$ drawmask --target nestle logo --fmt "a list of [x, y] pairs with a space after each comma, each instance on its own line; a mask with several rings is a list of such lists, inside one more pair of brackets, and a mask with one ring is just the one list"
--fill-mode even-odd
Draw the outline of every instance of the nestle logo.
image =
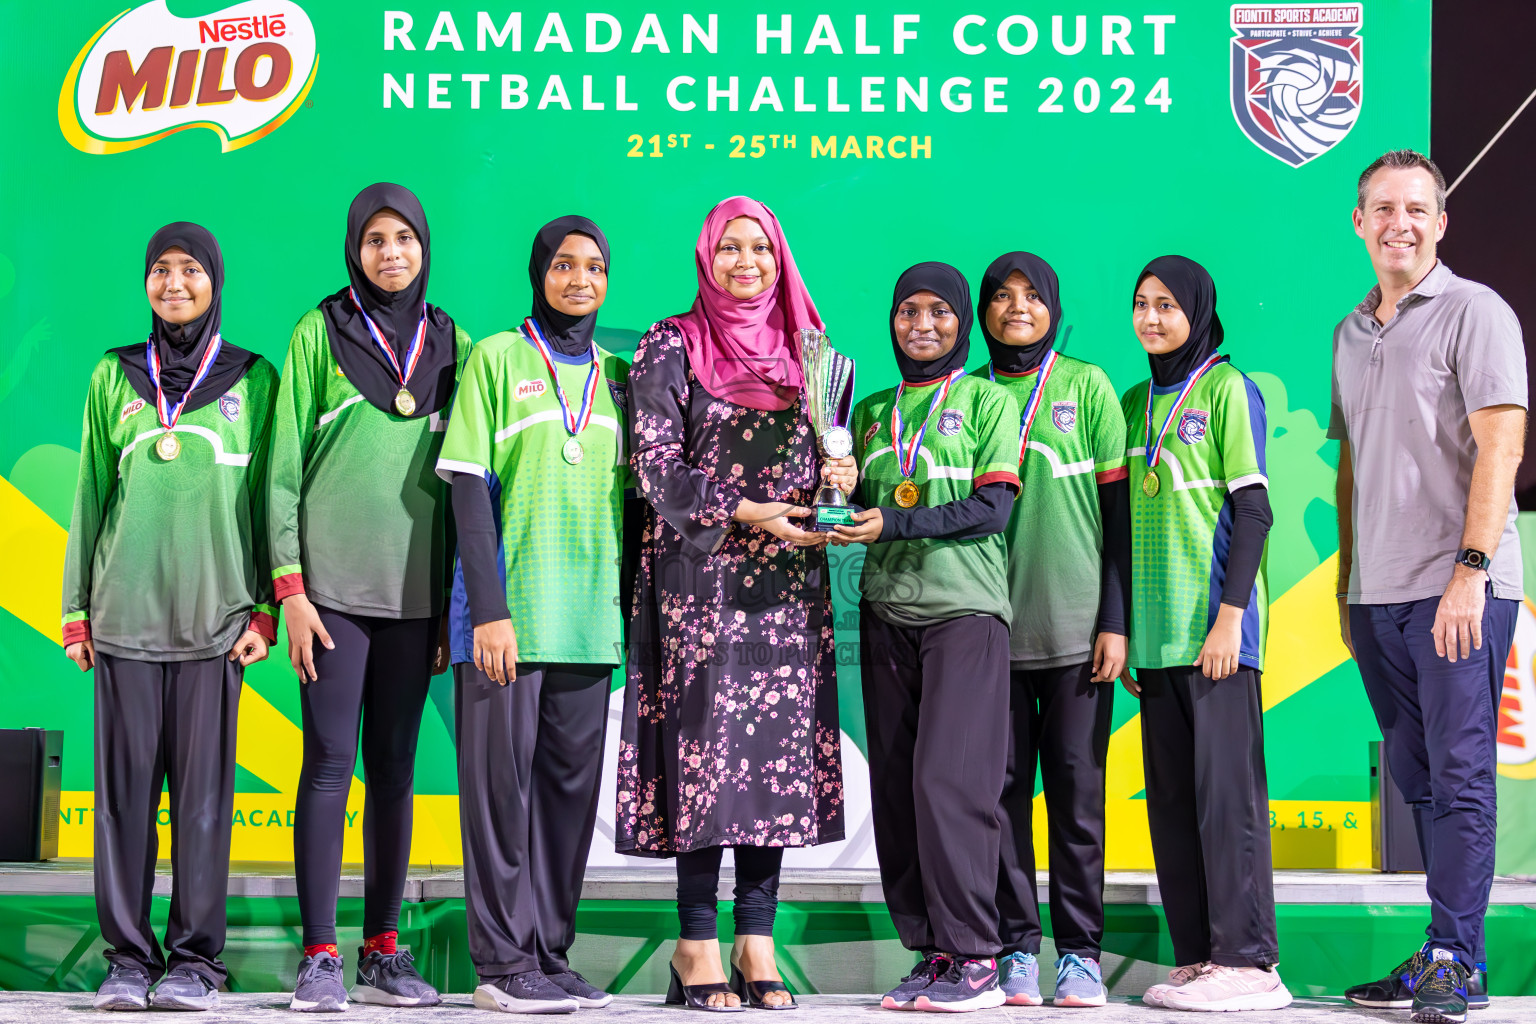
[[60, 90], [59, 119], [64, 137], [80, 151], [96, 154], [120, 153], [147, 145], [176, 132], [196, 128], [216, 132], [225, 152], [256, 142], [284, 123], [304, 101], [318, 68], [314, 25], [294, 0], [242, 0], [192, 19], [172, 15], [165, 0], [152, 0], [119, 14], [85, 44], [70, 69]]
[[285, 25], [282, 15], [252, 15], [246, 17], [215, 19], [211, 21], [198, 21], [199, 43], [276, 38], [284, 35]]

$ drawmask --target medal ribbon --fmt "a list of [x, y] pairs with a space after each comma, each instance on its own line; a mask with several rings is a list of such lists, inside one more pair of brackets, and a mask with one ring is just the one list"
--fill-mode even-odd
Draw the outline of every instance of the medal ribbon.
[[1188, 376], [1167, 415], [1154, 445], [1152, 433], [1152, 412], [1155, 393], [1152, 383], [1148, 381], [1148, 396], [1145, 414], [1146, 432], [1146, 458], [1149, 469], [1154, 468], [1159, 464], [1164, 441], [1167, 431], [1199, 379], [1216, 364], [1225, 360], [1227, 356], [1216, 352]]
[[906, 387], [905, 381], [898, 385], [892, 410], [891, 431], [893, 442], [897, 450], [901, 475], [908, 480], [913, 475], [916, 459], [933, 412], [943, 401], [955, 380], [965, 373], [962, 367], [951, 372], [936, 391], [924, 420], [910, 442], [903, 442], [904, 422], [899, 409], [899, 403]]
[[548, 342], [544, 339], [541, 329], [535, 320], [530, 317], [525, 319], [524, 326], [546, 365], [551, 377], [567, 431], [573, 436], [584, 430], [590, 421], [594, 410], [598, 382], [601, 376], [600, 362], [595, 342], [590, 345], [591, 364], [583, 391], [582, 403], [578, 413], [572, 413], [568, 400], [559, 382], [556, 368]]
[[[1022, 466], [1027, 454], [1028, 439], [1036, 414], [1043, 403], [1044, 387], [1058, 360], [1058, 353], [1052, 349], [1038, 367], [1036, 379], [1021, 415], [1019, 461]], [[995, 381], [993, 366], [989, 361], [988, 367], [990, 380]]]
[[364, 309], [354, 288], [349, 288], [349, 293], [371, 336], [388, 361], [399, 381], [401, 388], [405, 388], [415, 369], [423, 351], [426, 320], [426, 302], [422, 302], [422, 313], [415, 332], [406, 353], [405, 366], [403, 370], [388, 341], [383, 337], [376, 324]]
[[222, 346], [222, 333], [216, 333], [208, 346], [191, 383], [180, 399], [173, 405], [167, 402], [160, 381], [161, 363], [152, 335], [146, 343], [146, 360], [149, 376], [156, 389], [156, 409], [161, 423], [168, 431], [174, 428], [189, 397], [208, 375]]

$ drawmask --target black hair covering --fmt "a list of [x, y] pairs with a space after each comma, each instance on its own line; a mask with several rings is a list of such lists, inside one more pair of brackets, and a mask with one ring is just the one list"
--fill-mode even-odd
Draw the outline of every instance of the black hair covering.
[[[209, 277], [213, 292], [208, 308], [200, 316], [183, 326], [169, 323], [153, 312], [150, 337], [161, 362], [161, 387], [169, 403], [174, 403], [186, 393], [201, 361], [221, 325], [221, 296], [224, 274], [221, 251], [215, 237], [206, 229], [192, 222], [173, 222], [156, 231], [146, 249], [144, 275], [146, 282], [156, 261], [168, 250], [177, 246], [198, 262]], [[188, 399], [182, 414], [212, 403], [239, 380], [258, 357], [225, 341], [207, 376]], [[113, 349], [134, 392], [152, 406], [156, 400], [156, 388], [150, 377], [143, 342]]]
[[545, 294], [545, 278], [564, 238], [573, 233], [587, 236], [595, 242], [602, 255], [605, 266], [610, 262], [609, 246], [605, 236], [593, 221], [577, 215], [567, 215], [551, 221], [538, 231], [533, 242], [529, 270], [532, 293], [533, 318], [543, 330], [545, 338], [556, 351], [569, 356], [585, 355], [590, 349], [597, 322], [597, 309], [583, 316], [575, 316], [558, 311], [547, 300]]
[[[1057, 274], [1045, 260], [1032, 253], [1018, 251], [1005, 254], [994, 260], [983, 275], [979, 297], [983, 313], [980, 326], [988, 347], [994, 369], [1009, 373], [1026, 373], [1036, 368], [1054, 345], [1062, 318]], [[1029, 281], [1050, 313], [1050, 328], [1037, 342], [1024, 346], [1012, 346], [992, 336], [987, 323], [986, 309], [1013, 271], [1021, 272]]]
[[[404, 370], [405, 355], [421, 317], [431, 263], [429, 229], [422, 205], [412, 191], [393, 183], [376, 183], [362, 190], [353, 201], [348, 212], [344, 251], [350, 284]], [[322, 300], [319, 307], [325, 318], [330, 349], [345, 376], [373, 406], [395, 415], [394, 398], [401, 384], [385, 356], [377, 347], [347, 287]], [[416, 230], [422, 253], [419, 272], [410, 284], [399, 292], [389, 292], [372, 284], [360, 264], [362, 236], [370, 219], [388, 208]], [[413, 417], [422, 417], [446, 407], [452, 397], [457, 359], [454, 322], [444, 311], [428, 303], [423, 351], [407, 386], [415, 402]]]
[[[903, 271], [896, 284], [888, 320], [895, 359], [904, 381], [913, 384], [925, 383], [947, 375], [954, 370], [964, 368], [968, 354], [973, 315], [969, 286], [961, 272], [947, 264], [939, 262], [923, 262]], [[909, 358], [896, 341], [894, 318], [901, 303], [919, 291], [931, 291], [949, 304], [960, 322], [954, 347], [945, 355], [930, 361], [919, 361]]]
[[1216, 290], [1213, 279], [1202, 265], [1183, 256], [1167, 255], [1153, 259], [1137, 277], [1137, 290], [1150, 275], [1159, 278], [1182, 309], [1190, 325], [1190, 333], [1185, 343], [1174, 351], [1164, 354], [1148, 354], [1153, 384], [1159, 387], [1179, 385], [1218, 348], [1224, 337], [1224, 331], [1216, 309]]

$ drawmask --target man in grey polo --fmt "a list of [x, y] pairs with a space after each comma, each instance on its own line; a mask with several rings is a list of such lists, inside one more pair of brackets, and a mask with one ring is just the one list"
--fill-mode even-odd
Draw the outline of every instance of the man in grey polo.
[[1494, 870], [1497, 709], [1523, 587], [1513, 485], [1523, 450], [1527, 399], [1526, 364], [1520, 326], [1509, 306], [1487, 287], [1455, 276], [1435, 255], [1446, 226], [1444, 177], [1430, 160], [1402, 149], [1376, 160], [1360, 177], [1354, 225], [1371, 258], [1379, 283], [1335, 329], [1332, 406], [1328, 437], [1342, 440], [1338, 480], [1340, 622], [1343, 639], [1357, 662], [1385, 742], [1394, 780], [1411, 806], [1427, 873], [1431, 915], [1426, 944], [1386, 978], [1350, 989], [1345, 995], [1359, 1005], [1411, 1007], [1415, 1021], [1462, 1021], [1470, 1004], [1487, 1003], [1483, 923]]

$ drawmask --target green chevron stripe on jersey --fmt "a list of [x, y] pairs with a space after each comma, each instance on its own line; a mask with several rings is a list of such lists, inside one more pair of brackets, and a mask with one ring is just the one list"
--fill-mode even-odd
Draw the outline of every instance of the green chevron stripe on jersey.
[[[521, 661], [616, 664], [623, 660], [619, 569], [623, 491], [634, 484], [625, 460], [626, 417], [609, 383], [626, 386], [629, 364], [599, 347], [602, 381], [598, 382], [590, 423], [579, 435], [585, 456], [573, 466], [562, 457], [562, 447], [570, 437], [547, 368], [534, 345], [517, 329], [478, 342], [465, 369], [437, 469], [446, 480], [454, 473], [478, 473], [498, 492], [507, 600]], [[555, 367], [567, 396], [580, 396], [591, 363], [568, 364], [555, 357]]]
[[274, 366], [259, 357], [241, 379], [217, 400], [180, 416], [174, 431], [182, 447], [178, 458], [166, 462], [155, 450], [154, 440], [164, 433], [154, 408], [133, 391], [115, 353], [101, 358], [93, 373], [85, 408], [79, 475], [65, 561], [63, 604], [64, 622], [88, 619], [96, 649], [120, 657], [151, 661], [198, 660], [228, 652], [248, 626], [253, 609], [273, 612], [263, 509], [265, 454], [278, 382]]
[[[969, 614], [991, 614], [1010, 622], [1004, 535], [969, 540], [919, 539], [870, 544], [866, 553], [861, 580], [862, 595], [868, 601], [897, 608], [908, 618], [942, 620]], [[971, 375], [957, 378], [941, 407], [935, 410], [915, 466], [913, 480], [920, 489], [919, 504], [932, 507], [967, 498], [975, 488], [994, 481], [1017, 483], [1019, 407], [1006, 389]], [[855, 457], [860, 468], [862, 498], [867, 506], [893, 507], [895, 487], [903, 480], [888, 429], [895, 388], [867, 397], [854, 409]], [[908, 424], [920, 423], [941, 380], [919, 386], [907, 385], [901, 399], [901, 415]]]
[[[1009, 593], [1012, 609], [1009, 659], [1019, 668], [1038, 669], [1073, 664], [1090, 658], [1101, 593], [1102, 528], [1098, 492], [1099, 476], [1124, 473], [1126, 425], [1112, 385], [1099, 366], [1061, 355], [1047, 380], [1020, 470], [1021, 486], [1007, 529]], [[1022, 408], [1034, 385], [1039, 370], [1019, 375], [996, 373], [996, 384], [1008, 390]], [[985, 380], [985, 366], [972, 374]]]
[[[447, 532], [447, 487], [434, 472], [447, 418], [443, 413], [409, 419], [376, 408], [345, 378], [330, 349], [323, 313], [312, 309], [301, 318], [292, 335], [277, 399], [270, 467], [269, 530], [274, 562], [289, 573], [302, 572], [306, 592], [315, 603], [350, 613], [391, 618], [420, 618], [442, 613], [453, 567]], [[456, 329], [457, 378], [469, 353], [470, 339], [462, 329]]]
[[[1193, 665], [1216, 616], [1231, 530], [1230, 491], [1252, 484], [1268, 485], [1264, 457], [1264, 413], [1261, 395], [1251, 381], [1228, 362], [1213, 367], [1194, 386], [1177, 421], [1170, 426], [1156, 474], [1160, 480], [1156, 496], [1148, 497], [1139, 483], [1148, 471], [1144, 438], [1148, 380], [1130, 389], [1120, 402], [1132, 448], [1128, 450], [1132, 536], [1132, 606], [1128, 662], [1134, 669]], [[1262, 565], [1244, 618], [1240, 663], [1262, 670], [1268, 606], [1266, 570]], [[1152, 419], [1161, 425], [1177, 395], [1178, 388], [1154, 396]]]

